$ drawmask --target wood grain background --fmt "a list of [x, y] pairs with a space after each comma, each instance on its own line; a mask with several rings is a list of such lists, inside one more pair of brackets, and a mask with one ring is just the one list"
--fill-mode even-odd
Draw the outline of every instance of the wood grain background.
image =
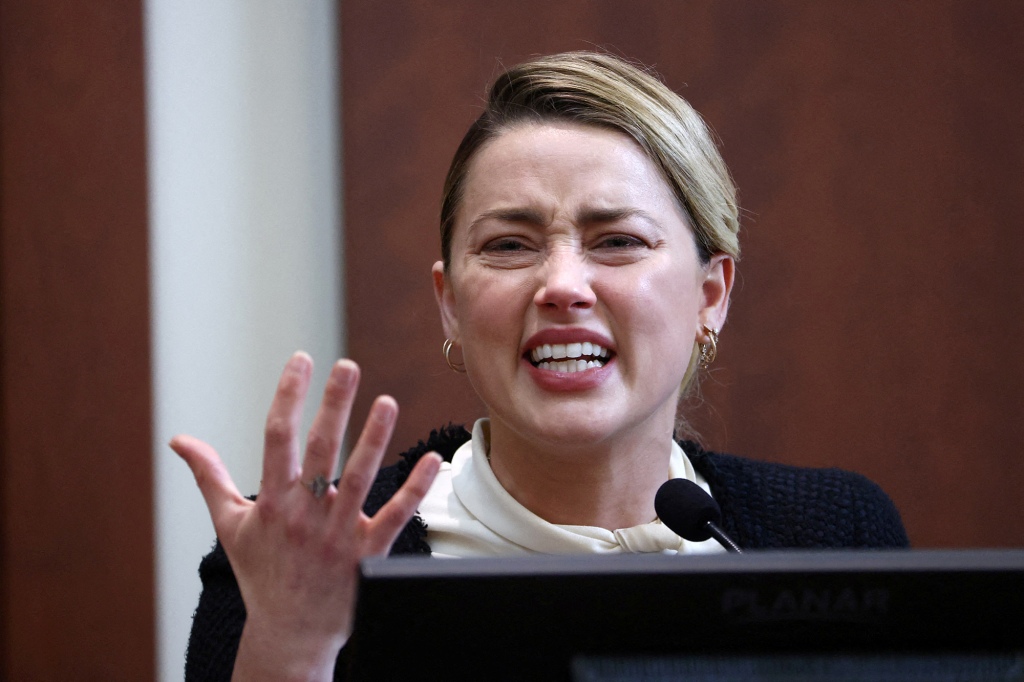
[[439, 252], [437, 217], [443, 175], [463, 132], [479, 112], [486, 85], [499, 69], [531, 55], [571, 49], [607, 49], [652, 66], [703, 114], [722, 140], [722, 151], [736, 178], [744, 211], [743, 258], [730, 321], [723, 331], [720, 358], [704, 387], [705, 404], [693, 413], [708, 445], [743, 455], [804, 465], [844, 467], [862, 472], [882, 484], [899, 505], [915, 546], [1019, 546], [1024, 544], [1024, 457], [1024, 324], [1021, 320], [1024, 200], [1022, 196], [1024, 84], [1024, 6], [1015, 2], [791, 2], [743, 3], [678, 1], [444, 2], [350, 0], [341, 4], [348, 350], [365, 370], [360, 412], [377, 392], [395, 394], [403, 410], [394, 450], [404, 449], [446, 421], [466, 422], [484, 413], [465, 380], [447, 370], [439, 351], [443, 338], [429, 282], [429, 269]]
[[[438, 255], [437, 218], [442, 176], [463, 131], [478, 113], [485, 86], [500, 68], [530, 55], [579, 48], [609, 49], [653, 66], [701, 111], [719, 135], [745, 208], [741, 276], [720, 357], [695, 413], [708, 445], [764, 459], [856, 469], [879, 481], [896, 500], [916, 546], [1024, 546], [1020, 489], [1024, 488], [1024, 346], [1022, 248], [1024, 5], [1008, 0], [717, 3], [676, 0], [479, 1], [347, 0], [341, 3], [348, 347], [366, 377], [360, 412], [379, 391], [395, 394], [403, 408], [396, 452], [447, 420], [468, 422], [483, 412], [464, 379], [449, 372], [439, 354], [442, 336], [429, 284], [429, 268]], [[0, 597], [0, 679], [141, 679], [152, 677], [155, 653], [144, 83], [141, 1], [70, 3], [57, 0], [0, 0]]]
[[144, 74], [141, 1], [137, 0], [85, 3], [50, 0], [0, 0], [0, 407], [0, 551], [3, 557], [0, 572], [0, 678], [10, 680], [145, 680], [153, 677], [155, 659], [152, 468]]

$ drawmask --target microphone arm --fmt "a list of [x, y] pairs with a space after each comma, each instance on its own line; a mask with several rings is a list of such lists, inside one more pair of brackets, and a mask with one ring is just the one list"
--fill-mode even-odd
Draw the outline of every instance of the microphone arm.
[[707, 521], [707, 529], [710, 535], [730, 553], [742, 554], [743, 552], [737, 544], [716, 524], [712, 521]]

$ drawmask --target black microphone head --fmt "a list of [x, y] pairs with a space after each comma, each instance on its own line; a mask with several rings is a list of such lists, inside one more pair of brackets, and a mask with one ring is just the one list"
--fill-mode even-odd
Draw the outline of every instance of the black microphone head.
[[657, 492], [655, 499], [655, 511], [662, 522], [671, 530], [685, 539], [694, 542], [701, 542], [711, 538], [711, 532], [708, 526], [708, 521], [717, 525], [721, 522], [721, 511], [718, 503], [697, 484], [687, 479], [671, 479], [662, 485]]

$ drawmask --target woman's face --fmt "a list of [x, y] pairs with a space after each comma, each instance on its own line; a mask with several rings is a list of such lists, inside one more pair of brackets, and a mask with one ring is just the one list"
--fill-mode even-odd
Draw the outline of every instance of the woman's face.
[[567, 446], [595, 445], [640, 429], [672, 432], [679, 391], [703, 323], [718, 330], [725, 319], [733, 274], [732, 259], [720, 254], [707, 265], [700, 264], [688, 221], [656, 166], [629, 137], [614, 130], [571, 124], [525, 124], [508, 130], [486, 144], [472, 160], [454, 229], [449, 271], [435, 263], [434, 280], [446, 334], [461, 346], [470, 381], [491, 412], [492, 430], [509, 429], [527, 441]]

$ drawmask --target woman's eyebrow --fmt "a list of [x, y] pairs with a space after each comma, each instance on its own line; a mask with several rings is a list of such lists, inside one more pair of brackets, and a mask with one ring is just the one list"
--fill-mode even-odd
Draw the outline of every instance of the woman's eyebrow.
[[[612, 223], [631, 218], [637, 218], [655, 227], [660, 227], [659, 223], [648, 213], [642, 209], [621, 207], [622, 208], [583, 208], [577, 213], [576, 220], [578, 224], [585, 225]], [[489, 220], [543, 226], [549, 222], [549, 217], [542, 214], [539, 210], [526, 207], [507, 207], [487, 210], [478, 215], [469, 225], [470, 231], [482, 223]]]
[[577, 215], [577, 220], [580, 224], [611, 223], [630, 218], [638, 218], [654, 226], [660, 225], [650, 214], [643, 210], [638, 208], [624, 208], [586, 208], [581, 210]]
[[524, 223], [535, 225], [541, 225], [545, 224], [546, 220], [538, 210], [522, 207], [509, 207], [507, 208], [498, 208], [485, 211], [477, 216], [469, 226], [471, 230], [479, 224], [488, 220], [498, 220], [503, 222]]

